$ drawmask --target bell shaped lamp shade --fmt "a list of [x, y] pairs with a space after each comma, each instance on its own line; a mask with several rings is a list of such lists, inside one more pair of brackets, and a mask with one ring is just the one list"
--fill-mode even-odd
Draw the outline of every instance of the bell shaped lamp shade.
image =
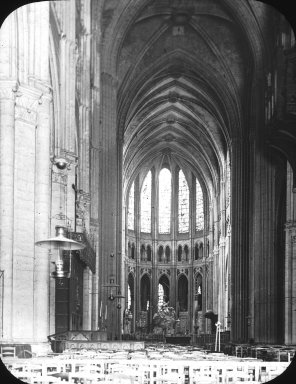
[[56, 250], [80, 250], [85, 248], [85, 245], [83, 244], [68, 238], [64, 236], [65, 232], [65, 228], [57, 225], [56, 230], [56, 237], [50, 238], [48, 239], [35, 242], [35, 245], [38, 246], [49, 249]]

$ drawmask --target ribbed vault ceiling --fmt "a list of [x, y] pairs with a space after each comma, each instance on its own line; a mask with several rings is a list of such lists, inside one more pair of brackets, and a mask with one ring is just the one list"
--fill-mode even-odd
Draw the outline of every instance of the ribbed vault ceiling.
[[[246, 1], [242, 7], [237, 1], [205, 0], [160, 0], [142, 2], [125, 1], [125, 6], [118, 15], [117, 30], [121, 31], [119, 48], [116, 53], [118, 90], [117, 98], [118, 104], [118, 132], [123, 144], [123, 166], [124, 178], [127, 182], [143, 168], [147, 169], [158, 157], [160, 162], [164, 155], [173, 158], [179, 164], [187, 167], [202, 178], [209, 189], [217, 190], [228, 150], [234, 137], [241, 137], [243, 127], [244, 111], [242, 107], [250, 90], [250, 81], [254, 67], [251, 44], [245, 30], [246, 20], [237, 20], [238, 12], [251, 21], [250, 25], [255, 22], [254, 9]], [[110, 15], [114, 16], [116, 9], [112, 0], [106, 3], [103, 15], [106, 25], [110, 24]], [[120, 24], [126, 25], [124, 30]], [[239, 11], [234, 7], [241, 7]]]

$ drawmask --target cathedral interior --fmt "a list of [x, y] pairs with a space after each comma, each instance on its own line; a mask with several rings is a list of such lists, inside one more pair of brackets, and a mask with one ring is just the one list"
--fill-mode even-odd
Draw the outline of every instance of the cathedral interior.
[[[14, 10], [5, 20], [0, 29], [0, 333], [1, 344], [29, 344], [35, 351], [48, 347], [48, 336], [68, 331], [93, 330], [105, 333], [107, 340], [146, 339], [167, 336], [189, 337], [194, 344], [203, 336], [215, 334], [217, 325], [226, 339], [233, 343], [296, 344], [296, 51], [293, 28], [284, 15], [271, 5], [254, 0], [65, 0], [30, 3]], [[53, 245], [57, 236], [66, 240], [60, 247]], [[164, 314], [173, 319], [164, 325], [160, 318]]]

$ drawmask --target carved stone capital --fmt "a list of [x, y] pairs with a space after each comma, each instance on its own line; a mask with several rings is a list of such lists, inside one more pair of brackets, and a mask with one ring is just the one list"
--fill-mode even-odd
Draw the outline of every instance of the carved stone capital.
[[292, 243], [296, 243], [296, 222], [294, 221], [290, 221], [285, 224], [285, 231], [287, 235], [287, 236], [291, 238]]
[[57, 172], [53, 171], [52, 174], [52, 182], [55, 183], [57, 183], [66, 186], [68, 181], [68, 177], [67, 173], [61, 171]]
[[90, 218], [90, 226], [94, 228], [95, 229], [99, 228], [99, 220], [95, 218]]
[[18, 82], [9, 80], [1, 80], [0, 83], [0, 100], [14, 100], [18, 91], [19, 86]]
[[[34, 76], [29, 76], [29, 83], [30, 89], [37, 93], [39, 95], [39, 99], [41, 98], [50, 101], [52, 100], [52, 88], [48, 82], [37, 78]], [[38, 103], [41, 104], [41, 102]]]
[[223, 237], [221, 237], [219, 243], [219, 248], [225, 247], [226, 241], [227, 240]]
[[219, 248], [216, 244], [213, 249], [213, 254], [214, 256], [219, 254]]
[[76, 153], [69, 151], [65, 149], [61, 149], [59, 153], [59, 156], [63, 157], [69, 164], [69, 169], [71, 169], [71, 165], [72, 165], [76, 166], [78, 163], [78, 157]]
[[290, 231], [295, 230], [296, 232], [296, 221], [294, 221], [290, 220], [292, 221], [287, 221], [285, 224], [285, 231]]
[[16, 94], [15, 105], [15, 116], [16, 120], [21, 120], [33, 125], [37, 125], [38, 121], [38, 110], [41, 103], [41, 99], [43, 95], [41, 91], [35, 88], [22, 85], [20, 85]]

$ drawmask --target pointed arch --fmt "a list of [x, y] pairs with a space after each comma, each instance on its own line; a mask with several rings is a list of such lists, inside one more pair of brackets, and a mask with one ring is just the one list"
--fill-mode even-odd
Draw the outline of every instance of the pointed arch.
[[188, 309], [188, 280], [186, 276], [183, 273], [179, 276], [178, 281], [178, 298], [179, 308], [180, 312], [186, 312]]

